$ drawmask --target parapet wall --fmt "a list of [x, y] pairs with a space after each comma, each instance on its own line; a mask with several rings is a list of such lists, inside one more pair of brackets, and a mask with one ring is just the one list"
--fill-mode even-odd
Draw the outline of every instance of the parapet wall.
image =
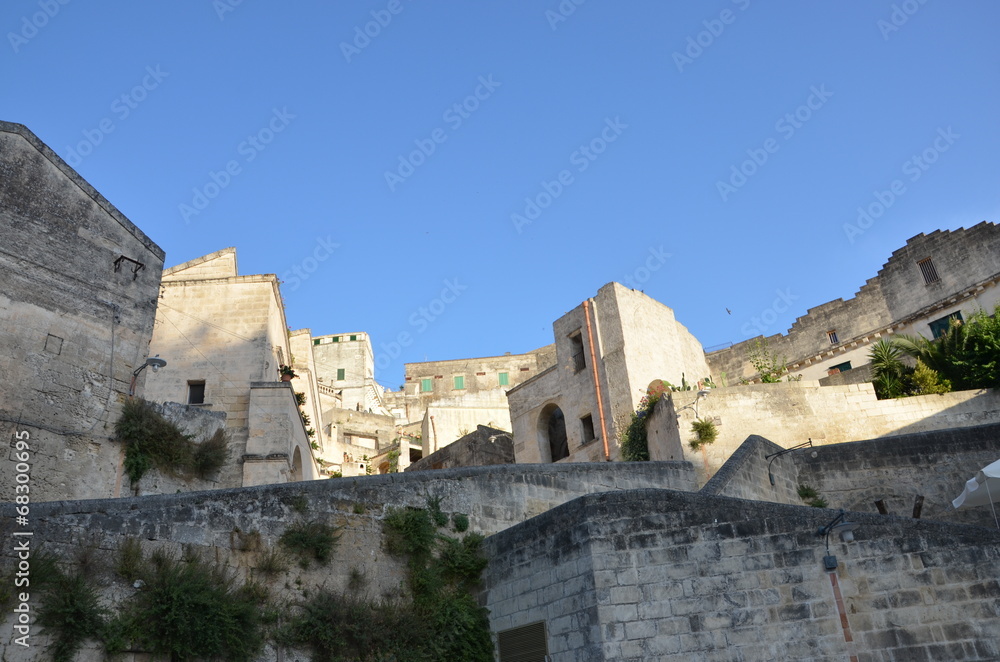
[[815, 533], [837, 514], [833, 511], [662, 490], [643, 490], [586, 496], [487, 539], [490, 560], [483, 594], [495, 632], [544, 621], [551, 661], [829, 660], [1000, 660], [1000, 551], [1000, 531], [850, 512], [848, 518], [859, 524], [852, 543], [831, 539], [829, 553], [837, 557], [838, 567], [832, 574], [824, 570], [825, 542]]

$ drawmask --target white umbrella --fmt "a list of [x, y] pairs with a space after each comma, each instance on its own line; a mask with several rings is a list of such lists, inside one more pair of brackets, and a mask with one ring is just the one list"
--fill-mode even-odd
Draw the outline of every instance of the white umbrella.
[[[967, 482], [963, 491], [953, 502], [953, 508], [977, 506], [990, 504], [996, 521], [997, 517], [993, 502], [1000, 499], [1000, 459], [980, 470], [974, 477]], [[1000, 521], [997, 526], [1000, 528]]]

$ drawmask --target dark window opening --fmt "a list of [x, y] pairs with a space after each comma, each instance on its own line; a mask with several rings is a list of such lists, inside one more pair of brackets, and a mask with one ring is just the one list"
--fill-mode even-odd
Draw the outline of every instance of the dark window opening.
[[549, 446], [551, 462], [556, 462], [569, 456], [568, 444], [564, 413], [556, 406], [553, 411], [549, 414], [546, 424], [546, 430]]
[[579, 372], [585, 369], [586, 363], [581, 332], [577, 331], [569, 337], [571, 344], [572, 357], [574, 369], [575, 372]]
[[849, 361], [833, 366], [828, 369], [828, 374], [832, 375], [848, 371], [852, 369], [851, 363], [852, 362]]
[[538, 662], [549, 659], [545, 622], [542, 621], [520, 627], [498, 632], [497, 639], [499, 662]]
[[592, 415], [588, 414], [580, 419], [581, 420], [583, 444], [585, 444], [595, 439], [596, 437]]
[[947, 333], [950, 327], [952, 319], [960, 323], [964, 321], [960, 311], [955, 312], [950, 314], [937, 320], [930, 322], [929, 325], [933, 338], [936, 339]]
[[205, 381], [188, 381], [188, 404], [205, 404]]
[[836, 344], [839, 342], [836, 330], [830, 330], [832, 331], [828, 331], [828, 337], [831, 343], [832, 344]]
[[940, 279], [937, 273], [931, 258], [927, 258], [917, 263], [920, 268], [925, 284], [930, 284], [936, 282]]

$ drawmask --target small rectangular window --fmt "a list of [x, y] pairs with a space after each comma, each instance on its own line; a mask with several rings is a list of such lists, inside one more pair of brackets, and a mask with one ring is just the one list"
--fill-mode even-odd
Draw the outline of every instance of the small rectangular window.
[[321, 343], [321, 339], [314, 339], [313, 342], [314, 345], [320, 345]]
[[933, 338], [936, 339], [947, 333], [951, 325], [953, 319], [960, 323], [964, 321], [960, 311], [956, 311], [956, 312], [929, 323], [929, 325]]
[[922, 260], [917, 263], [920, 268], [925, 284], [930, 284], [940, 280], [931, 258], [929, 258]]
[[509, 373], [505, 372], [499, 372], [498, 375], [499, 385], [504, 386], [509, 385]]
[[575, 372], [579, 372], [586, 368], [586, 363], [583, 346], [582, 336], [580, 331], [575, 331], [569, 338], [571, 342], [571, 347], [572, 359]]
[[349, 338], [350, 341], [356, 341], [357, 339], [357, 335], [350, 335]]
[[331, 342], [333, 342], [335, 343], [340, 341], [340, 337], [339, 336], [335, 336], [331, 338]]
[[464, 381], [464, 376], [454, 376], [454, 388], [457, 390], [461, 390], [465, 388]]
[[421, 379], [421, 392], [430, 392], [433, 390], [432, 383], [432, 379], [427, 378], [425, 379]]
[[499, 662], [516, 662], [539, 661], [548, 659], [547, 636], [545, 622], [541, 621], [529, 625], [498, 632], [497, 639]]
[[346, 379], [345, 378], [345, 369], [339, 368], [337, 370], [337, 379], [338, 381]]
[[205, 381], [201, 380], [199, 381], [188, 381], [188, 404], [205, 404]]
[[583, 444], [588, 443], [596, 438], [592, 415], [588, 414], [580, 419], [581, 421]]
[[828, 337], [830, 341], [831, 344], [836, 344], [839, 342], [836, 330], [830, 330], [832, 331], [828, 331]]

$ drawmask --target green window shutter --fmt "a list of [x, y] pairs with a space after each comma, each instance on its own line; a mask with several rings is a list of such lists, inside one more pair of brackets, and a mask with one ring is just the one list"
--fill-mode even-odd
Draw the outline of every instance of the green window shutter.
[[350, 341], [355, 341], [357, 340], [357, 336], [355, 335], [350, 335], [349, 338]]
[[313, 342], [314, 345], [319, 345], [321, 344], [321, 340], [319, 339], [314, 339]]
[[429, 379], [421, 379], [421, 392], [432, 392], [432, 380], [428, 378]]
[[334, 336], [331, 341], [334, 342], [338, 342], [340, 341], [340, 337], [336, 336]]
[[345, 369], [337, 369], [337, 380], [344, 380], [345, 378]]
[[464, 376], [454, 376], [454, 389], [464, 389]]
[[509, 374], [506, 372], [500, 372], [499, 375], [499, 385], [504, 386], [509, 385]]

